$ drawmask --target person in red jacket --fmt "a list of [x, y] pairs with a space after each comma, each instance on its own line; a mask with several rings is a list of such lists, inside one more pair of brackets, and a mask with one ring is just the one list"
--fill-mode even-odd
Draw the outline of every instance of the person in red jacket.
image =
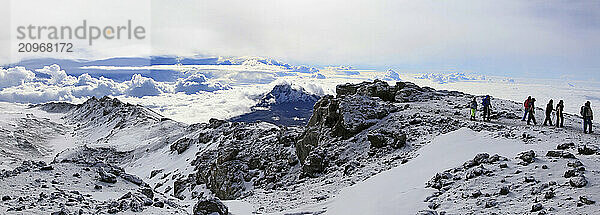
[[525, 121], [527, 116], [528, 116], [529, 104], [531, 101], [531, 96], [529, 96], [525, 101], [524, 103], [525, 113], [522, 119], [522, 121]]

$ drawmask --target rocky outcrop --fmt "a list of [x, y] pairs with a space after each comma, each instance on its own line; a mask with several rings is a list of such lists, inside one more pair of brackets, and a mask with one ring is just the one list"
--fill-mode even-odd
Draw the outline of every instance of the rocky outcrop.
[[210, 199], [208, 200], [201, 200], [199, 201], [194, 205], [193, 212], [194, 215], [227, 215], [229, 214], [228, 209], [220, 200], [216, 199]]
[[[191, 125], [188, 129], [194, 131], [179, 140], [177, 145], [182, 142], [190, 142], [186, 148], [193, 144], [203, 144], [215, 146], [199, 154], [191, 163], [195, 168], [195, 173], [188, 175], [173, 175], [174, 183], [173, 196], [180, 198], [186, 198], [180, 194], [197, 186], [206, 186], [216, 197], [226, 200], [235, 199], [248, 194], [247, 183], [256, 188], [273, 189], [281, 186], [289, 181], [295, 180], [295, 175], [290, 173], [295, 167], [299, 168], [298, 159], [293, 148], [296, 140], [301, 131], [297, 128], [289, 128], [276, 126], [268, 123], [256, 123], [228, 122], [211, 119], [209, 123]], [[179, 146], [172, 149], [177, 150]]]
[[380, 130], [375, 130], [370, 132], [367, 136], [368, 139], [370, 143], [371, 147], [379, 148], [387, 146], [390, 146], [397, 149], [403, 147], [406, 143], [407, 138], [406, 134], [401, 133], [387, 129], [378, 129]]
[[520, 164], [525, 166], [530, 164], [534, 162], [536, 158], [536, 155], [534, 151], [532, 150], [528, 151], [526, 151], [522, 152], [517, 155], [517, 158], [522, 160], [522, 162]]
[[191, 140], [188, 138], [185, 137], [178, 140], [170, 146], [171, 151], [177, 151], [179, 155], [180, 154], [186, 151], [191, 144]]

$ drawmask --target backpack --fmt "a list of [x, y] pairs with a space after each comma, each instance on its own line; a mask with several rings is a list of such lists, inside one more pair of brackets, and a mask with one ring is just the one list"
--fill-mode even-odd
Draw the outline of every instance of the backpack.
[[586, 106], [582, 106], [581, 109], [580, 114], [581, 112], [582, 117], [591, 117], [592, 115], [591, 108], [590, 108]]
[[524, 102], [524, 106], [527, 110], [529, 107], [530, 100], [528, 99]]

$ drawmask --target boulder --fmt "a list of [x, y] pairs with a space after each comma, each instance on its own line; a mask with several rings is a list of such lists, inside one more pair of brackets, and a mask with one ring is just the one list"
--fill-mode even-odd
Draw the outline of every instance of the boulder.
[[103, 182], [110, 183], [116, 183], [117, 181], [116, 176], [113, 174], [105, 171], [103, 167], [100, 167], [98, 170], [99, 178], [100, 176], [99, 180]]
[[504, 187], [500, 188], [499, 194], [502, 195], [508, 195], [509, 193], [510, 192], [508, 187], [506, 186], [502, 186]]
[[572, 187], [581, 188], [586, 186], [588, 182], [584, 176], [582, 175], [583, 176], [578, 176], [572, 177], [569, 181], [569, 183]]
[[389, 129], [378, 129], [380, 130], [376, 130], [370, 131], [367, 135], [367, 139], [369, 140], [371, 147], [377, 148], [381, 148], [389, 145], [393, 148], [400, 148], [404, 146], [405, 146], [407, 138], [406, 134], [402, 134], [388, 130]]
[[531, 212], [535, 212], [540, 211], [543, 209], [543, 205], [541, 203], [537, 203], [533, 205], [532, 206]]
[[120, 177], [127, 181], [128, 181], [139, 186], [145, 185], [145, 183], [142, 179], [137, 176], [130, 174], [126, 173], [122, 173], [121, 175], [120, 173]]
[[496, 200], [494, 199], [487, 199], [486, 201], [485, 199], [485, 203], [484, 207], [487, 208], [495, 207], [497, 204]]
[[566, 158], [570, 158], [574, 159], [575, 157], [574, 155], [568, 152], [564, 151], [554, 151], [550, 150], [552, 151], [548, 151], [546, 155], [548, 157]]
[[484, 163], [488, 163], [488, 158], [490, 158], [489, 154], [485, 153], [479, 153], [472, 159], [467, 161], [463, 164], [463, 168], [468, 169], [472, 167], [477, 166]]
[[326, 164], [325, 166], [324, 156], [320, 153], [311, 153], [307, 158], [303, 166], [302, 167], [303, 172], [306, 176], [313, 177], [317, 177], [318, 175], [324, 171]]
[[520, 163], [523, 165], [527, 165], [534, 162], [535, 160], [536, 155], [534, 151], [532, 150], [528, 151], [522, 152], [518, 154], [517, 158], [521, 159], [523, 162]]
[[556, 149], [557, 148], [559, 150], [565, 150], [575, 147], [575, 144], [573, 143], [564, 143], [557, 145]]
[[45, 166], [44, 166], [40, 168], [40, 170], [45, 171], [49, 171], [54, 169], [53, 166], [49, 165]]
[[67, 208], [63, 207], [60, 211], [50, 213], [52, 214], [50, 215], [70, 215], [71, 213]]
[[598, 152], [598, 148], [594, 146], [589, 145], [585, 145], [578, 147], [578, 153], [584, 155], [592, 155], [597, 153]]
[[577, 205], [580, 206], [586, 205], [590, 205], [595, 204], [595, 201], [594, 201], [590, 199], [586, 196], [579, 196], [579, 201]]
[[193, 209], [193, 214], [196, 215], [227, 215], [229, 214], [228, 209], [220, 200], [216, 199], [210, 199], [208, 200], [199, 200], [195, 205]]

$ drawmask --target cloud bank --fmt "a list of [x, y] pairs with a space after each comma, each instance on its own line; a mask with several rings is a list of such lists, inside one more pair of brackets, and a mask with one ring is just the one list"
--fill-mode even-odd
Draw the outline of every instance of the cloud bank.
[[[99, 97], [106, 96], [125, 96], [134, 97], [157, 96], [166, 93], [175, 93], [182, 92], [186, 94], [193, 94], [206, 91], [214, 91], [230, 89], [229, 85], [209, 81], [201, 74], [195, 74], [185, 78], [180, 78], [176, 83], [162, 82], [158, 82], [151, 78], [143, 76], [135, 73], [129, 81], [119, 82], [103, 77], [95, 78], [88, 74], [83, 74], [77, 77], [69, 75], [57, 65], [55, 65], [46, 66], [33, 72], [22, 67], [17, 67], [5, 69], [0, 69], [0, 101], [27, 103], [40, 103], [52, 101], [71, 101], [76, 102], [81, 101], [93, 96]], [[38, 77], [35, 72], [42, 75]]]

